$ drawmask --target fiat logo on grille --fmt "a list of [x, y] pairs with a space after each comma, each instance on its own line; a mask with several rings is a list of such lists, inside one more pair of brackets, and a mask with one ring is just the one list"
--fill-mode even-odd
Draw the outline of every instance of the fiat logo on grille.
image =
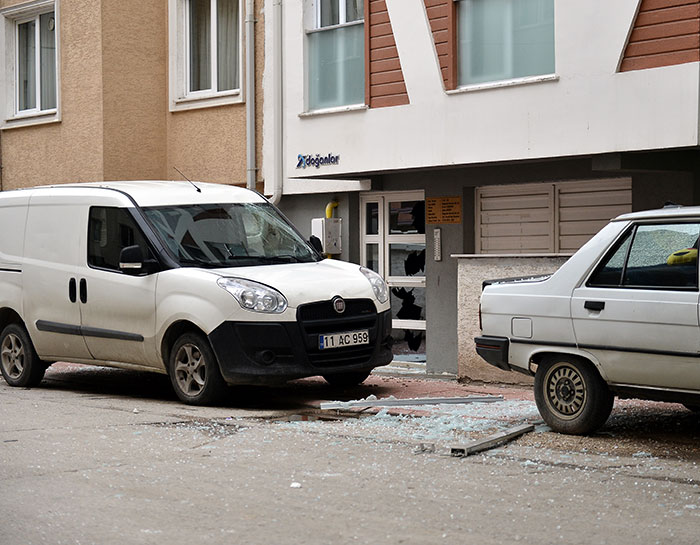
[[333, 307], [336, 312], [336, 313], [341, 314], [345, 312], [346, 306], [345, 300], [341, 297], [337, 296], [332, 299], [332, 303]]

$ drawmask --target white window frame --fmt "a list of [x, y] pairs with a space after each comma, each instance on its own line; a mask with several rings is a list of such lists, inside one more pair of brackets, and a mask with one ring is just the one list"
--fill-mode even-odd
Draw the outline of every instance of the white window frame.
[[[315, 20], [314, 31], [320, 31], [338, 28], [344, 26], [348, 26], [356, 24], [364, 24], [364, 16], [363, 18], [347, 22], [347, 0], [337, 0], [339, 12], [339, 23], [322, 27], [321, 10], [321, 2], [320, 0], [315, 3]], [[371, 0], [363, 0], [367, 2]]]
[[[365, 24], [364, 13], [362, 18], [351, 21], [347, 21], [347, 0], [337, 0], [339, 12], [339, 23], [333, 25], [321, 26], [321, 0], [314, 0], [312, 22], [306, 32], [307, 37], [312, 34], [322, 32], [335, 30], [341, 28]], [[305, 109], [307, 113], [315, 113], [334, 112], [361, 109], [366, 108], [365, 99], [362, 102], [330, 107], [331, 108], [311, 109], [309, 103], [309, 74], [307, 73], [305, 79], [306, 91], [305, 95], [307, 104]], [[343, 86], [343, 73], [339, 78], [339, 85]], [[307, 71], [310, 70], [309, 64], [307, 55]], [[364, 0], [365, 3], [371, 0]], [[309, 20], [307, 13], [307, 23]], [[368, 55], [367, 50], [364, 55]], [[366, 79], [368, 74], [364, 74]]]
[[[39, 0], [0, 10], [0, 42], [5, 52], [0, 57], [0, 103], [2, 110], [2, 116], [0, 120], [0, 130], [39, 124], [52, 123], [60, 121], [61, 88], [60, 65], [60, 0]], [[28, 110], [19, 111], [19, 92], [17, 83], [18, 65], [18, 25], [31, 21], [36, 20], [35, 40], [39, 41], [40, 31], [38, 22], [39, 16], [49, 12], [54, 12], [55, 25], [56, 71], [56, 108], [41, 110], [40, 97], [41, 90], [40, 77], [40, 62], [35, 62], [36, 76], [36, 91], [37, 95], [35, 108]], [[38, 44], [36, 50], [38, 55], [39, 49]]]
[[210, 35], [210, 40], [212, 84], [210, 89], [197, 91], [189, 91], [190, 86], [189, 23], [188, 8], [189, 0], [168, 0], [169, 40], [169, 111], [177, 111], [239, 103], [244, 102], [244, 72], [243, 67], [244, 55], [244, 14], [245, 4], [242, 0], [238, 0], [239, 27], [238, 68], [238, 88], [233, 90], [217, 91], [217, 67], [216, 63], [217, 41], [215, 18], [216, 10], [216, 0], [211, 0], [212, 28]]

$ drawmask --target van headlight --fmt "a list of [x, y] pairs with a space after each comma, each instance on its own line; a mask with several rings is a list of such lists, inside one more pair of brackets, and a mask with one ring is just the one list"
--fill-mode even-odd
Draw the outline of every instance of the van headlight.
[[287, 309], [288, 303], [285, 297], [278, 291], [270, 287], [260, 283], [248, 280], [238, 278], [222, 277], [217, 280], [218, 285], [233, 295], [243, 309], [263, 313], [282, 313]]
[[374, 271], [365, 267], [361, 267], [360, 271], [369, 281], [376, 297], [380, 303], [386, 303], [389, 298], [389, 290], [387, 284], [381, 276]]

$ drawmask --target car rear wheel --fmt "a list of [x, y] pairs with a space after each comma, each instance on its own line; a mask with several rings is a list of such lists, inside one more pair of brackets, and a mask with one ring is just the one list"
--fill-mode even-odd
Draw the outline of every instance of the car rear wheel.
[[323, 377], [331, 386], [340, 387], [351, 387], [359, 385], [367, 379], [370, 374], [370, 371], [362, 371], [360, 372], [355, 372], [341, 373], [329, 375], [324, 375]]
[[569, 355], [555, 355], [545, 359], [539, 364], [535, 377], [534, 393], [538, 409], [545, 422], [556, 432], [579, 435], [590, 433], [603, 425], [611, 413], [614, 397], [593, 365], [584, 360]]
[[179, 399], [185, 403], [197, 405], [205, 405], [212, 404], [222, 399], [226, 390], [226, 384], [221, 375], [217, 360], [207, 340], [203, 335], [193, 332], [189, 332], [180, 336], [173, 345], [170, 355], [169, 373], [172, 385]]
[[27, 332], [23, 326], [18, 324], [9, 324], [0, 335], [0, 370], [5, 380], [10, 386], [25, 387], [37, 386], [43, 379], [47, 365], [39, 359]]

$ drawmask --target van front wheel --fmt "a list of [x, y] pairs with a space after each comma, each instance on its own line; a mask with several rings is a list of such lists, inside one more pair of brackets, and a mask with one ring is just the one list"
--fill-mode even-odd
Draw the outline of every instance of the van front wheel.
[[611, 413], [614, 397], [604, 381], [592, 364], [577, 357], [564, 355], [555, 355], [545, 359], [539, 364], [535, 377], [534, 391], [536, 404], [543, 419], [553, 430], [562, 433], [578, 435], [590, 433], [603, 425]]
[[216, 358], [206, 338], [198, 333], [191, 332], [181, 335], [175, 342], [170, 353], [169, 372], [172, 385], [179, 399], [187, 404], [202, 405], [213, 404], [222, 398], [226, 390], [226, 385], [221, 375]]
[[18, 324], [9, 324], [0, 335], [0, 370], [5, 380], [10, 386], [23, 387], [30, 387], [37, 386], [42, 380], [47, 367], [38, 357], [27, 332], [24, 327]]

